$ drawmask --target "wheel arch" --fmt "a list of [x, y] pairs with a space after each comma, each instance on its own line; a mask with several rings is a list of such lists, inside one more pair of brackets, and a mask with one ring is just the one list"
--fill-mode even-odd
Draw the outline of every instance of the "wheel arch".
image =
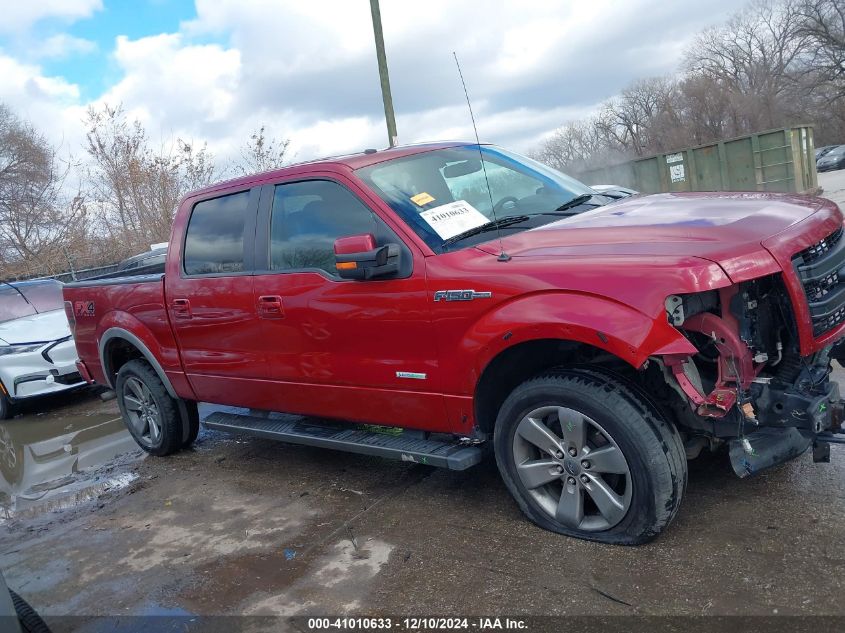
[[147, 361], [156, 373], [171, 397], [178, 400], [179, 398], [171, 382], [163, 368], [147, 345], [136, 335], [120, 327], [111, 327], [104, 332], [98, 343], [100, 361], [109, 387], [114, 388], [116, 375], [122, 365], [134, 358], [142, 358]]
[[[519, 385], [533, 377], [553, 368], [594, 359], [603, 352], [600, 348], [572, 340], [548, 338], [540, 338], [522, 341], [500, 351], [483, 369], [476, 384], [473, 401], [474, 416], [476, 425], [480, 431], [487, 434], [492, 433], [499, 410], [511, 392]], [[621, 358], [605, 353], [607, 362], [625, 363]]]
[[569, 293], [548, 293], [529, 297], [506, 305], [490, 314], [476, 324], [468, 338], [480, 351], [474, 374], [477, 378], [472, 388], [475, 424], [482, 433], [491, 433], [500, 406], [515, 387], [543, 371], [573, 363], [596, 363], [607, 368], [620, 368], [626, 372], [639, 370], [649, 357], [667, 354], [692, 354], [696, 351], [690, 342], [668, 323], [662, 310], [654, 318], [619, 302], [593, 295]]

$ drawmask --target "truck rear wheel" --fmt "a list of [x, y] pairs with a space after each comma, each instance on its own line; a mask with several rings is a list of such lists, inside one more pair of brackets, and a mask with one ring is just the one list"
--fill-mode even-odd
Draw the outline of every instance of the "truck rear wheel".
[[198, 406], [196, 402], [183, 400], [178, 404], [183, 432], [181, 448], [186, 449], [191, 447], [199, 435], [200, 425]]
[[182, 420], [177, 403], [169, 394], [156, 373], [145, 360], [137, 359], [128, 362], [121, 367], [117, 376], [115, 387], [119, 407], [128, 430], [140, 447], [149, 453], [159, 456], [169, 455], [180, 449], [183, 443], [184, 433]]
[[613, 544], [639, 544], [653, 539], [667, 526], [677, 513], [687, 480], [686, 459], [679, 433], [633, 387], [596, 372], [573, 370], [547, 374], [531, 379], [515, 389], [500, 409], [494, 434], [494, 447], [498, 466], [507, 487], [527, 517], [544, 529], [579, 538]]
[[12, 417], [13, 413], [12, 406], [7, 397], [0, 391], [0, 420], [4, 420]]

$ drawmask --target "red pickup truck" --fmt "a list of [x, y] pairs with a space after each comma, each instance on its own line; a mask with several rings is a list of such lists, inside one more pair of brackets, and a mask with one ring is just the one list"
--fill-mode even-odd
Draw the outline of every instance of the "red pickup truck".
[[504, 482], [525, 514], [547, 530], [608, 543], [639, 544], [662, 532], [678, 510], [687, 480], [687, 460], [723, 447], [741, 477], [803, 454], [812, 445], [815, 461], [829, 461], [829, 443], [841, 441], [842, 406], [837, 384], [829, 379], [831, 347], [845, 332], [845, 244], [842, 213], [833, 202], [814, 197], [760, 193], [668, 193], [612, 201], [561, 173], [495, 146], [440, 142], [315, 161], [219, 184], [186, 196], [177, 211], [164, 270], [66, 285], [64, 293], [84, 378], [114, 388], [128, 429], [144, 450], [165, 456], [191, 444], [199, 428], [196, 402], [226, 404], [203, 421], [212, 428], [456, 469], [479, 463], [485, 443], [491, 444]]

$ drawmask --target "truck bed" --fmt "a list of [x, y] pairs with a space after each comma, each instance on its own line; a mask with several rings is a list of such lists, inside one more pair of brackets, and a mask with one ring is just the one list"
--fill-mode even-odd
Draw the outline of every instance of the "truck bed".
[[103, 366], [103, 359], [108, 355], [106, 350], [101, 350], [99, 342], [109, 330], [116, 329], [124, 330], [142, 341], [154, 356], [166, 373], [182, 374], [182, 368], [166, 308], [164, 289], [165, 277], [163, 271], [146, 275], [143, 270], [128, 275], [85, 280], [65, 285], [63, 292], [65, 301], [69, 302], [75, 319], [74, 338], [78, 354], [96, 382], [103, 384], [111, 384], [111, 378]]

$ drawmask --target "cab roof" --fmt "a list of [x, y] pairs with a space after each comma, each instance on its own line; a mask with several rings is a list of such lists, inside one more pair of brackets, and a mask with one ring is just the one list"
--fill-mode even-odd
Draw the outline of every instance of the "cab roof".
[[249, 185], [289, 174], [301, 174], [304, 167], [312, 168], [316, 171], [322, 166], [335, 166], [342, 165], [354, 170], [385, 161], [442, 149], [472, 145], [477, 143], [468, 141], [443, 141], [400, 146], [379, 150], [368, 150], [356, 153], [322, 158], [291, 164], [279, 169], [243, 176], [213, 184], [201, 189], [189, 193], [187, 197], [192, 197], [243, 185]]

